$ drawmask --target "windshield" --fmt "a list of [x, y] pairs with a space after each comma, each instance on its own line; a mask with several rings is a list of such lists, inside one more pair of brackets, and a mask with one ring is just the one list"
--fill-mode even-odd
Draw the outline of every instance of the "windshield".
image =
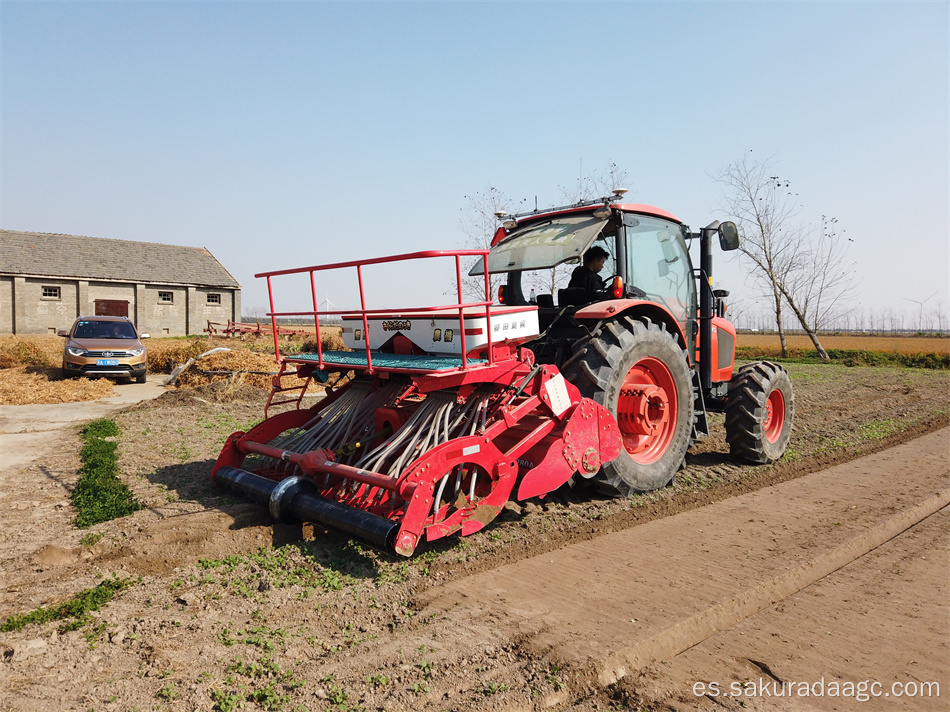
[[[601, 231], [607, 220], [587, 214], [562, 217], [536, 223], [516, 231], [492, 249], [488, 257], [488, 269], [490, 273], [551, 268], [570, 259], [579, 260]], [[470, 271], [471, 275], [484, 274], [480, 260]]]
[[131, 323], [127, 322], [107, 321], [81, 321], [77, 323], [74, 333], [74, 338], [81, 339], [136, 339], [135, 331]]

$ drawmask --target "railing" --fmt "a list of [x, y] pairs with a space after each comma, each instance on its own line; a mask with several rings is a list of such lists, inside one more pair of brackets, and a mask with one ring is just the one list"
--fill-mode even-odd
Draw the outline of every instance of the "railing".
[[[271, 319], [274, 335], [276, 359], [281, 360], [279, 347], [277, 318], [310, 316], [314, 318], [319, 368], [324, 368], [323, 352], [320, 327], [320, 316], [359, 316], [362, 321], [368, 372], [373, 372], [368, 316], [421, 315], [438, 311], [454, 311], [458, 312], [461, 340], [461, 357], [463, 370], [468, 367], [468, 361], [464, 327], [465, 309], [484, 308], [488, 338], [488, 362], [494, 363], [491, 345], [491, 306], [492, 302], [487, 262], [488, 250], [455, 250], [451, 251], [426, 251], [376, 258], [260, 273], [254, 277], [267, 279]], [[442, 257], [454, 257], [458, 303], [429, 307], [366, 309], [363, 271], [364, 266], [371, 265]], [[359, 286], [360, 308], [341, 310], [319, 310], [315, 273], [348, 268], [355, 268]], [[275, 311], [272, 279], [276, 277], [309, 273], [313, 311], [279, 312]], [[461, 257], [481, 256], [484, 277], [485, 297], [483, 301], [463, 303]]]
[[293, 337], [297, 335], [310, 334], [309, 328], [293, 328], [285, 326], [278, 326], [276, 332], [272, 332], [272, 324], [250, 323], [242, 323], [229, 320], [225, 323], [208, 321], [207, 327], [203, 330], [211, 336], [216, 336], [219, 332], [229, 338], [238, 335], [242, 337], [249, 335], [257, 336], [277, 334], [281, 336]]

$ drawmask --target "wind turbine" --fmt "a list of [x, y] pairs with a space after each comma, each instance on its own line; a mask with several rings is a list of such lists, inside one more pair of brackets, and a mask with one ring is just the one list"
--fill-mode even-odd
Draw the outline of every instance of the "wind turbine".
[[938, 294], [939, 289], [922, 301], [919, 301], [914, 299], [908, 298], [901, 298], [906, 301], [910, 301], [919, 305], [919, 313], [918, 318], [917, 331], [921, 331], [922, 327], [922, 311], [924, 304]]
[[[326, 292], [324, 301], [318, 305], [318, 310], [322, 312], [333, 311], [334, 306], [336, 305], [329, 300], [328, 292], [327, 294]], [[331, 321], [336, 321], [339, 317], [336, 315], [326, 315], [326, 318]]]

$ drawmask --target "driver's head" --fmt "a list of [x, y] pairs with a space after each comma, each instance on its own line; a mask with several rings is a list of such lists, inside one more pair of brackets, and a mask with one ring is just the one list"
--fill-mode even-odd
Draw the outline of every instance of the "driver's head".
[[584, 254], [583, 261], [584, 266], [598, 273], [603, 267], [608, 256], [608, 252], [600, 246], [594, 246]]

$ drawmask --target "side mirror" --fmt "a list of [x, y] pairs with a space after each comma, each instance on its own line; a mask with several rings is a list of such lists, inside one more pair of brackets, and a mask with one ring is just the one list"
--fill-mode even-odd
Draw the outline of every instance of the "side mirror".
[[139, 335], [139, 339], [146, 339], [150, 338], [150, 334], [148, 333], [143, 333]]
[[731, 251], [739, 248], [739, 237], [737, 228], [734, 222], [726, 221], [728, 222], [721, 223], [718, 229], [719, 235], [720, 246], [723, 251]]
[[56, 332], [57, 336], [62, 337], [68, 337], [69, 333], [69, 331], [67, 330], [61, 329]]

